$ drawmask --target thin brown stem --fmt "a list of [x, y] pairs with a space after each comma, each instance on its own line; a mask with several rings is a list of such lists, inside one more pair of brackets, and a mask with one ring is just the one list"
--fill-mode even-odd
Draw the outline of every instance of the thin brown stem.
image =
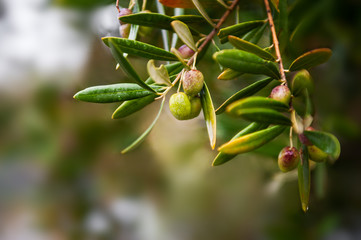
[[283, 65], [282, 59], [279, 47], [279, 43], [273, 19], [270, 7], [269, 2], [268, 0], [264, 0], [265, 5], [267, 13], [269, 23], [271, 31], [276, 54], [277, 60], [279, 64], [280, 73], [281, 77], [281, 80], [283, 84], [287, 85], [287, 81], [285, 75], [285, 71]]
[[[203, 51], [213, 38], [217, 33], [219, 29], [225, 21], [231, 12], [233, 11], [240, 1], [241, 0], [234, 0], [231, 5], [226, 11], [221, 18], [217, 24], [213, 29], [207, 36], [206, 38], [198, 49], [197, 53], [199, 54], [199, 53]], [[191, 66], [195, 60], [195, 55], [193, 55], [191, 59], [188, 62], [188, 66]]]
[[119, 4], [119, 0], [117, 0], [116, 3], [116, 7], [118, 11], [119, 13], [120, 11]]

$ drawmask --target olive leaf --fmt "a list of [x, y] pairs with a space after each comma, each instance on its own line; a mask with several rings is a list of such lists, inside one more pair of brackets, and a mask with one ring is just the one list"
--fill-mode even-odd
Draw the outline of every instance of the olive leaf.
[[245, 108], [265, 108], [272, 109], [280, 111], [288, 111], [290, 106], [282, 102], [271, 98], [258, 96], [251, 96], [253, 97], [248, 97], [234, 102], [227, 107], [227, 112], [232, 114], [238, 112], [236, 111], [241, 110]]
[[[252, 133], [256, 131], [261, 130], [267, 127], [269, 125], [267, 124], [254, 122], [250, 124], [245, 128], [235, 135], [232, 139], [233, 140], [242, 136]], [[217, 166], [225, 163], [234, 158], [238, 154], [228, 154], [221, 152], [219, 152], [215, 159], [213, 161], [212, 166]]]
[[293, 130], [298, 134], [302, 134], [304, 130], [305, 127], [304, 126], [302, 118], [298, 115], [296, 111], [293, 109], [291, 112], [291, 119]]
[[222, 80], [231, 80], [236, 78], [242, 75], [243, 73], [235, 71], [235, 70], [228, 68], [224, 70], [217, 78], [217, 79]]
[[137, 56], [143, 57], [145, 58], [158, 60], [171, 61], [177, 60], [176, 56], [170, 52], [166, 51], [161, 48], [156, 47], [139, 41], [122, 38], [112, 37], [106, 37], [102, 38], [103, 42], [108, 46], [109, 46], [109, 40], [112, 40], [112, 43], [118, 47], [122, 52]]
[[164, 97], [161, 103], [159, 111], [157, 115], [151, 124], [142, 135], [138, 138], [131, 144], [123, 150], [122, 149], [121, 153], [124, 154], [132, 150], [138, 146], [145, 138], [151, 131], [159, 118], [163, 108], [165, 100], [165, 98]]
[[160, 84], [165, 84], [169, 86], [173, 85], [172, 84], [170, 81], [170, 79], [167, 71], [164, 65], [161, 65], [159, 68], [155, 67], [154, 60], [152, 59], [153, 60], [149, 60], [147, 64], [147, 70], [150, 76], [154, 81], [155, 83]]
[[172, 17], [174, 20], [178, 20], [184, 22], [186, 24], [202, 24], [206, 22], [206, 21], [202, 16], [196, 15], [180, 15], [176, 16], [172, 16]]
[[325, 132], [319, 131], [304, 131], [304, 134], [311, 142], [313, 144], [324, 152], [328, 154], [332, 159], [332, 160], [336, 160], [339, 158], [341, 150], [339, 141], [338, 140], [333, 134]]
[[301, 150], [301, 161], [299, 161], [298, 168], [298, 181], [300, 197], [301, 202], [303, 211], [306, 212], [308, 209], [310, 190], [310, 176], [309, 159], [307, 147], [308, 146], [302, 145]]
[[292, 62], [289, 68], [290, 71], [295, 71], [303, 69], [308, 69], [310, 68], [326, 62], [328, 61], [332, 54], [331, 50], [327, 48], [319, 48], [321, 49], [316, 49], [305, 53], [300, 56]]
[[246, 41], [248, 41], [254, 44], [257, 44], [263, 35], [265, 30], [269, 24], [267, 23], [269, 22], [265, 22], [261, 27], [258, 27], [245, 34], [242, 39]]
[[279, 11], [278, 7], [279, 5], [279, 0], [271, 0], [272, 5], [274, 6], [277, 11]]
[[240, 50], [236, 49], [227, 49], [214, 53], [213, 58], [219, 63], [225, 67], [233, 69], [233, 70], [245, 73], [262, 74], [266, 75], [275, 79], [279, 79], [280, 75], [277, 67], [275, 63], [270, 61], [265, 60], [261, 58], [254, 54]]
[[197, 52], [197, 48], [194, 41], [193, 37], [187, 25], [184, 23], [178, 20], [176, 20], [171, 22], [171, 24], [174, 30], [182, 41], [190, 48], [194, 51]]
[[236, 110], [232, 111], [232, 115], [235, 116], [240, 117], [247, 120], [257, 122], [272, 124], [286, 125], [290, 125], [292, 124], [290, 119], [279, 112], [275, 110], [266, 108], [243, 108]]
[[233, 36], [229, 35], [231, 36], [228, 36], [228, 39], [231, 44], [238, 49], [246, 51], [254, 54], [266, 60], [275, 61], [275, 57], [272, 54], [256, 45], [252, 43], [237, 37]]
[[196, 8], [206, 21], [207, 21], [214, 29], [215, 25], [212, 20], [208, 15], [203, 6], [199, 0], [192, 0], [193, 3]]
[[136, 83], [143, 88], [153, 92], [156, 92], [150, 86], [143, 82], [132, 66], [128, 61], [123, 55], [123, 53], [119, 47], [113, 42], [113, 39], [109, 39], [108, 42], [111, 52], [113, 56], [120, 65], [126, 74], [132, 78], [133, 78]]
[[205, 82], [202, 90], [201, 93], [201, 103], [205, 121], [206, 123], [209, 138], [210, 142], [211, 148], [214, 149], [216, 142], [216, 117], [214, 108], [210, 93], [206, 84]]
[[[134, 99], [144, 97], [154, 93], [143, 88], [136, 84], [130, 83], [121, 83], [119, 84], [104, 85], [98, 86], [90, 87], [80, 91], [74, 95], [74, 98], [81, 101], [91, 102], [98, 103], [106, 103], [117, 102]], [[161, 87], [157, 86], [156, 89], [161, 91]]]
[[256, 93], [262, 89], [270, 83], [273, 79], [274, 78], [265, 78], [267, 79], [260, 80], [246, 87], [234, 94], [229, 98], [216, 110], [216, 114], [220, 114], [224, 112], [227, 106], [236, 101], [242, 98], [250, 96]]
[[253, 29], [258, 27], [262, 25], [266, 21], [262, 20], [256, 20], [254, 21], [244, 22], [220, 29], [218, 36], [220, 39], [221, 43], [224, 43], [228, 41], [228, 35], [238, 36], [239, 37], [247, 33]]
[[115, 110], [112, 116], [113, 119], [117, 119], [126, 117], [140, 110], [151, 103], [155, 101], [153, 100], [159, 95], [154, 94], [150, 94], [150, 95], [144, 97], [131, 100], [125, 101]]
[[222, 145], [218, 150], [219, 151], [226, 154], [239, 154], [247, 152], [252, 151], [262, 146], [275, 138], [279, 135], [284, 131], [286, 127], [284, 126], [277, 125], [272, 127], [242, 136], [238, 138], [232, 140]]

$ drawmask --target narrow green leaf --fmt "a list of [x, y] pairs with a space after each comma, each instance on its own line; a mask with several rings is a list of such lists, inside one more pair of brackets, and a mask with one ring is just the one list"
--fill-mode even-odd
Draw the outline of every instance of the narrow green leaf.
[[246, 108], [266, 108], [281, 111], [288, 111], [290, 106], [286, 104], [277, 100], [271, 98], [259, 96], [251, 96], [253, 97], [248, 97], [234, 102], [227, 107], [227, 112], [232, 114], [237, 112], [239, 110]]
[[184, 22], [186, 24], [202, 24], [206, 22], [204, 18], [202, 16], [196, 15], [181, 15], [177, 16], [173, 16], [171, 17], [175, 20], [178, 20]]
[[176, 56], [170, 52], [166, 51], [162, 49], [139, 41], [122, 38], [110, 37], [105, 37], [101, 39], [103, 40], [103, 41], [108, 47], [109, 45], [109, 41], [111, 40], [113, 44], [117, 46], [121, 51], [129, 54], [146, 58], [151, 59], [168, 61], [172, 61], [177, 60]]
[[194, 41], [193, 37], [187, 25], [184, 23], [178, 20], [176, 20], [171, 23], [171, 24], [174, 30], [182, 41], [190, 48], [194, 51], [197, 52], [197, 48]]
[[292, 124], [289, 118], [285, 116], [279, 112], [275, 110], [264, 108], [245, 108], [243, 109], [239, 109], [232, 112], [232, 115], [235, 116], [240, 117], [247, 120], [257, 122], [272, 124], [286, 125], [290, 125]]
[[240, 50], [236, 49], [223, 50], [214, 54], [213, 57], [216, 61], [225, 67], [233, 69], [233, 70], [245, 73], [259, 74], [263, 74], [271, 77], [275, 79], [279, 79], [280, 75], [277, 67], [275, 63], [270, 61], [265, 60], [257, 56], [257, 55]]
[[126, 117], [140, 110], [154, 101], [155, 97], [159, 96], [155, 94], [151, 94], [149, 95], [141, 98], [125, 101], [115, 110], [112, 116], [113, 119], [117, 119]]
[[217, 79], [222, 80], [231, 80], [236, 78], [242, 75], [243, 73], [235, 71], [235, 70], [228, 68], [224, 70], [217, 78]]
[[181, 54], [176, 48], [172, 48], [171, 51], [177, 58], [178, 59], [181, 64], [182, 62], [183, 67], [187, 68], [185, 69], [190, 69], [190, 68], [185, 61], [181, 55]]
[[324, 152], [328, 154], [329, 154], [332, 159], [332, 160], [336, 160], [339, 158], [341, 150], [340, 144], [337, 138], [333, 135], [329, 133], [320, 131], [304, 131], [304, 134], [311, 142], [313, 144]]
[[200, 2], [199, 0], [192, 0], [192, 1], [194, 5], [197, 9], [199, 12], [209, 24], [213, 27], [215, 27], [215, 25], [212, 20], [208, 15], [203, 6]]
[[252, 151], [260, 147], [274, 139], [284, 131], [286, 127], [277, 125], [278, 126], [269, 127], [269, 128], [252, 133], [245, 135], [230, 141], [222, 145], [218, 150], [219, 151], [226, 154], [239, 154]]
[[258, 27], [252, 30], [246, 34], [244, 35], [242, 39], [243, 39], [250, 42], [254, 44], [257, 44], [263, 35], [265, 30], [269, 25], [268, 22], [266, 22], [260, 27]]
[[[119, 84], [104, 85], [98, 86], [90, 87], [80, 91], [74, 95], [74, 98], [81, 101], [91, 102], [98, 103], [106, 103], [117, 102], [134, 99], [144, 97], [149, 95], [153, 93], [143, 88], [136, 84], [130, 83], [121, 83]], [[161, 89], [160, 87], [156, 87], [157, 91]]]
[[146, 130], [143, 134], [130, 145], [121, 152], [123, 154], [124, 154], [132, 150], [138, 146], [145, 138], [151, 131], [155, 124], [159, 118], [163, 108], [165, 100], [165, 98], [163, 98], [159, 111], [156, 117], [149, 127]]
[[279, 11], [278, 22], [278, 26], [277, 30], [279, 34], [278, 35], [280, 49], [281, 53], [283, 52], [289, 42], [289, 38], [288, 19], [288, 0], [279, 0]]
[[216, 117], [214, 108], [210, 93], [206, 84], [204, 82], [204, 86], [201, 92], [201, 103], [206, 124], [208, 132], [211, 147], [214, 149], [216, 142]]
[[298, 168], [298, 181], [300, 197], [301, 202], [303, 211], [306, 212], [308, 209], [310, 190], [310, 180], [311, 182], [310, 175], [309, 160], [307, 146], [303, 145], [302, 144], [301, 153], [301, 161], [299, 161]]
[[150, 91], [155, 92], [150, 86], [143, 82], [132, 66], [128, 61], [123, 55], [123, 53], [119, 47], [113, 42], [113, 39], [109, 39], [108, 43], [112, 54], [116, 60], [120, 65], [126, 74], [132, 78], [133, 78], [136, 83], [140, 86]]
[[272, 5], [274, 6], [277, 11], [279, 11], [278, 7], [279, 3], [279, 0], [271, 0]]
[[292, 63], [289, 68], [290, 71], [295, 71], [303, 69], [308, 69], [310, 68], [326, 62], [328, 61], [332, 54], [331, 50], [327, 48], [319, 48], [321, 49], [316, 49], [305, 53], [292, 62]]
[[240, 37], [245, 34], [254, 29], [262, 25], [266, 21], [262, 20], [257, 20], [253, 21], [245, 22], [237, 24], [224, 28], [223, 28], [219, 31], [218, 36], [220, 39], [222, 44], [228, 41], [228, 35], [231, 35]]
[[244, 88], [238, 92], [233, 95], [229, 98], [216, 110], [216, 114], [220, 114], [224, 112], [227, 106], [236, 101], [242, 98], [246, 97], [251, 96], [259, 91], [269, 84], [273, 79], [274, 78], [265, 78], [267, 79], [260, 80]]
[[[242, 136], [252, 133], [256, 131], [261, 130], [267, 127], [269, 125], [267, 124], [254, 122], [250, 124], [245, 128], [235, 135], [232, 139], [233, 140]], [[238, 154], [228, 154], [221, 152], [219, 152], [212, 164], [212, 166], [217, 166], [225, 163], [234, 158]]]
[[229, 35], [231, 36], [228, 36], [228, 39], [231, 44], [238, 49], [246, 51], [254, 54], [266, 60], [275, 61], [275, 57], [270, 53], [266, 51], [258, 46], [254, 44], [237, 37], [233, 36]]
[[[165, 67], [172, 81], [172, 76], [178, 74], [183, 68], [183, 66], [181, 62], [178, 62], [174, 63], [165, 65]], [[148, 84], [154, 83], [154, 81], [150, 76], [145, 82]]]
[[157, 68], [154, 63], [154, 62], [153, 58], [152, 60], [149, 60], [147, 64], [147, 70], [150, 76], [154, 81], [155, 83], [160, 84], [165, 84], [169, 86], [171, 86], [172, 85], [167, 71], [164, 65], [161, 65], [161, 66]]

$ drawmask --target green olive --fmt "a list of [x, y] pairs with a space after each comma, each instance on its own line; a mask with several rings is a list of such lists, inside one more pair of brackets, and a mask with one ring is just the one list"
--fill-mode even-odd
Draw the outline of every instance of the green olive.
[[298, 164], [300, 157], [299, 153], [295, 147], [290, 148], [292, 147], [286, 146], [288, 147], [284, 147], [280, 152], [278, 158], [278, 165], [281, 171], [283, 172], [287, 172], [292, 170], [296, 168]]
[[203, 84], [204, 79], [203, 75], [200, 71], [196, 70], [192, 70], [185, 72], [185, 73], [183, 77], [183, 88], [185, 93], [190, 96], [195, 96], [202, 90], [203, 86], [204, 82]]
[[201, 102], [200, 98], [196, 96], [197, 97], [190, 97], [191, 109], [191, 113], [189, 117], [189, 119], [190, 119], [194, 118], [198, 116], [201, 110]]
[[315, 162], [325, 162], [327, 160], [328, 156], [329, 155], [314, 145], [306, 147], [308, 148], [308, 151], [310, 160], [311, 160]]
[[180, 92], [172, 95], [169, 101], [169, 107], [172, 114], [176, 119], [180, 120], [184, 120], [189, 119], [189, 118], [191, 114], [191, 103], [188, 97], [185, 93], [181, 92]]

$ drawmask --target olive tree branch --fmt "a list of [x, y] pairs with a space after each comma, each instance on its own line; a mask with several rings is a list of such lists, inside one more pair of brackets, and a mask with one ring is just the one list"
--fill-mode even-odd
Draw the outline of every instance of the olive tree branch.
[[275, 48], [276, 58], [277, 56], [277, 61], [279, 65], [280, 72], [282, 84], [287, 85], [287, 81], [285, 75], [285, 71], [283, 65], [283, 63], [279, 47], [279, 43], [273, 19], [270, 7], [269, 2], [268, 0], [264, 0], [265, 5], [267, 13], [269, 23], [272, 35], [273, 43]]
[[[241, 0], [234, 0], [229, 8], [228, 8], [219, 21], [210, 33], [209, 33], [204, 41], [198, 49], [197, 53], [199, 54], [199, 53], [203, 51], [217, 33], [219, 29], [225, 21], [232, 11], [233, 11], [240, 1]], [[190, 60], [188, 62], [188, 66], [191, 66], [195, 60], [195, 58], [196, 54], [194, 54]]]

